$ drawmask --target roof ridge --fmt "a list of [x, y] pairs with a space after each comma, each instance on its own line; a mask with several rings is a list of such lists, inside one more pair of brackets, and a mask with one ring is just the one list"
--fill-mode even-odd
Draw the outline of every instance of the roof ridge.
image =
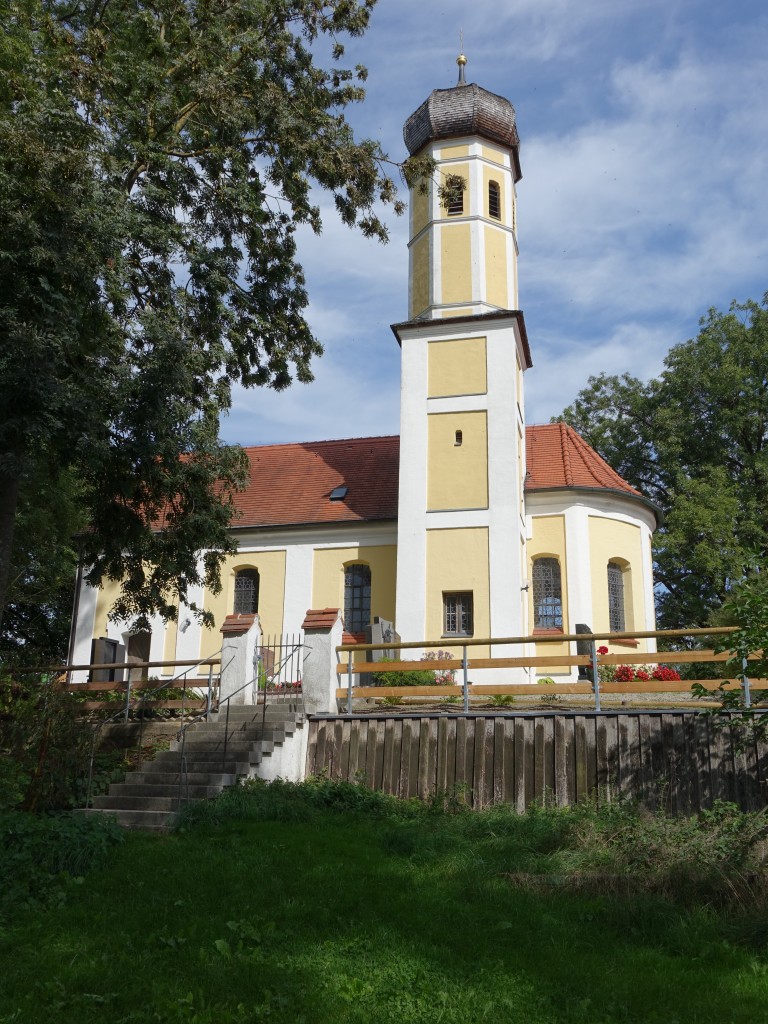
[[568, 425], [561, 421], [559, 422], [560, 431], [560, 440], [565, 476], [565, 481], [567, 486], [573, 486], [573, 473], [572, 469], [570, 447], [568, 443]]
[[386, 440], [399, 441], [399, 435], [372, 435], [365, 437], [333, 438], [329, 439], [297, 441], [293, 442], [276, 442], [268, 444], [258, 445], [239, 445], [245, 452], [257, 450], [283, 448], [290, 448], [332, 444], [354, 443], [358, 443], [381, 440]]

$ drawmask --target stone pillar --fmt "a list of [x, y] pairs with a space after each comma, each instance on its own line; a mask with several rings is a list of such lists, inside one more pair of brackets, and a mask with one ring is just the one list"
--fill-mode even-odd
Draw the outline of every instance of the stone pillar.
[[342, 643], [343, 625], [341, 610], [337, 607], [316, 610], [308, 609], [303, 625], [305, 650], [302, 677], [302, 689], [306, 713], [328, 713], [337, 711], [336, 690], [339, 685], [336, 669], [338, 661], [335, 648]]
[[[220, 702], [233, 694], [231, 705], [244, 704], [252, 704], [256, 702], [254, 689], [257, 676], [256, 662], [261, 640], [261, 629], [258, 614], [235, 614], [227, 616], [221, 628], [222, 641], [220, 691]], [[250, 682], [251, 686], [245, 685]]]

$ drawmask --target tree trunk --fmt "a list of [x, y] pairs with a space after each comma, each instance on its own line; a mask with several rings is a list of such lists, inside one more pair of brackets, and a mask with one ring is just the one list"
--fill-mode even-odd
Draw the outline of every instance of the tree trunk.
[[20, 487], [20, 475], [10, 476], [0, 473], [0, 628], [2, 625], [3, 613], [6, 604], [14, 530]]

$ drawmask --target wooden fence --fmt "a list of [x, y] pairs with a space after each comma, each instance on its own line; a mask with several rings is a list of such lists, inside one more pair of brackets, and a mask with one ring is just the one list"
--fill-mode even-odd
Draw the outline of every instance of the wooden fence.
[[307, 774], [361, 783], [394, 796], [427, 799], [439, 793], [457, 793], [476, 809], [507, 802], [521, 812], [536, 802], [569, 806], [586, 799], [608, 802], [623, 798], [674, 813], [692, 813], [712, 806], [717, 799], [734, 802], [746, 811], [768, 806], [768, 746], [757, 742], [748, 725], [728, 724], [719, 729], [708, 715], [687, 711], [575, 713], [551, 712], [448, 715], [444, 714], [320, 716], [309, 721]]

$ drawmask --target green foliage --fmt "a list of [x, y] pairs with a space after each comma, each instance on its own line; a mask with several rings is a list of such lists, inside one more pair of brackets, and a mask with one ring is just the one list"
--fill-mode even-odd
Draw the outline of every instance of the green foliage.
[[0, 814], [0, 875], [4, 880], [0, 893], [0, 917], [4, 917], [24, 907], [36, 907], [64, 902], [71, 880], [82, 881], [82, 875], [105, 863], [111, 849], [122, 840], [124, 833], [111, 817], [99, 815], [88, 816], [65, 814], [51, 817], [4, 810]]
[[[0, 611], [9, 574], [28, 576], [13, 601], [43, 589], [51, 619], [61, 619], [54, 599], [71, 540], [55, 529], [49, 539], [31, 521], [55, 522], [62, 500], [66, 518], [87, 521], [78, 545], [91, 582], [122, 580], [122, 595], [114, 612], [143, 628], [152, 612], [172, 619], [177, 604], [196, 583], [217, 592], [221, 559], [235, 544], [228, 533], [233, 493], [245, 480], [243, 453], [219, 444], [219, 418], [230, 406], [233, 385], [285, 388], [294, 379], [310, 381], [312, 360], [322, 352], [304, 317], [308, 299], [295, 243], [298, 225], [322, 229], [313, 186], [329, 192], [343, 222], [381, 240], [387, 233], [378, 212], [382, 204], [402, 211], [385, 155], [374, 141], [354, 139], [343, 110], [363, 98], [364, 67], [344, 68], [342, 38], [365, 32], [373, 0], [302, 0], [289, 4], [245, 0], [238, 4], [62, 4], [52, 0], [6, 0], [0, 42], [0, 488]], [[34, 556], [11, 570], [12, 522], [17, 506], [28, 521], [18, 542]], [[18, 647], [37, 630], [17, 615], [8, 645]], [[401, 169], [410, 181], [429, 168], [416, 161]], [[46, 580], [44, 566], [48, 549], [54, 549], [54, 579]], [[57, 495], [57, 482], [70, 473], [73, 491]], [[317, 62], [330, 43], [328, 68]], [[199, 567], [198, 551], [210, 552]]]
[[[81, 885], [68, 885], [66, 906], [20, 915], [0, 935], [4, 964], [0, 1019], [22, 1024], [54, 1019], [60, 1024], [145, 1024], [149, 1022], [316, 1024], [480, 1024], [490, 1021], [536, 1024], [658, 1024], [663, 1021], [750, 1024], [763, 1019], [768, 987], [764, 880], [748, 883], [753, 905], [745, 909], [728, 881], [718, 890], [684, 886], [668, 898], [658, 881], [654, 859], [670, 847], [682, 869], [702, 852], [697, 824], [650, 816], [651, 849], [640, 859], [631, 851], [647, 818], [629, 808], [535, 808], [523, 815], [504, 807], [470, 813], [460, 793], [404, 813], [397, 801], [374, 795], [368, 811], [365, 791], [320, 780], [308, 786], [260, 785], [242, 795], [260, 806], [260, 817], [234, 816], [164, 836], [131, 833]], [[724, 843], [718, 863], [749, 845], [747, 833], [759, 816], [724, 815], [744, 836]], [[748, 856], [738, 868], [746, 881], [753, 868]], [[633, 858], [632, 870], [622, 874], [622, 858]]]
[[655, 579], [661, 586], [657, 596], [660, 627], [705, 626], [736, 585], [753, 572], [753, 551], [764, 566], [768, 552], [768, 394], [768, 294], [761, 302], [734, 303], [727, 314], [710, 309], [696, 338], [670, 349], [662, 375], [645, 383], [628, 375], [594, 377], [560, 418], [571, 424], [623, 476], [661, 509], [664, 519], [654, 538]]
[[[768, 676], [768, 580], [764, 567], [753, 563], [753, 572], [748, 578], [735, 587], [718, 615], [719, 623], [736, 626], [735, 632], [716, 637], [713, 647], [716, 652], [727, 652], [731, 655], [725, 665], [726, 678], [741, 678], [745, 672], [749, 678], [765, 680]], [[768, 717], [765, 712], [768, 701], [768, 690], [750, 686], [750, 706], [747, 708], [744, 689], [725, 690], [723, 682], [716, 693], [721, 706], [709, 715], [720, 729], [738, 730], [737, 743], [744, 745], [768, 739]], [[700, 684], [693, 684], [692, 691], [696, 698], [711, 700], [713, 693], [704, 689]]]
[[83, 799], [94, 730], [79, 714], [76, 701], [68, 694], [57, 689], [56, 685], [29, 674], [22, 683], [0, 677], [0, 773], [11, 781], [9, 787], [0, 797], [0, 806], [8, 807], [21, 806], [28, 810], [50, 811], [67, 809], [78, 805]]
[[[373, 685], [392, 687], [403, 686], [430, 686], [437, 685], [435, 672], [424, 669], [415, 669], [409, 670], [376, 671], [373, 675]], [[377, 664], [382, 664], [398, 660], [393, 658], [382, 657]]]

